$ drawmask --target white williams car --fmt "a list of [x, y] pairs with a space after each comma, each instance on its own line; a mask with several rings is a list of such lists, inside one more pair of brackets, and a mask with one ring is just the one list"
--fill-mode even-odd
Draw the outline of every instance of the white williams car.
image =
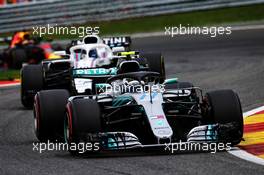
[[[124, 39], [108, 39], [107, 42], [97, 36], [91, 35], [85, 37], [82, 41], [78, 41], [72, 45], [67, 51], [61, 51], [56, 53], [65, 58], [59, 59], [47, 60], [43, 61], [38, 65], [28, 65], [22, 68], [21, 73], [21, 101], [23, 105], [28, 108], [32, 108], [35, 94], [40, 90], [61, 89], [67, 89], [72, 95], [80, 94], [89, 95], [97, 93], [96, 83], [103, 83], [110, 77], [122, 73], [144, 71], [151, 71], [160, 73], [160, 80], [161, 82], [165, 80], [165, 74], [164, 59], [160, 53], [140, 53], [133, 51], [124, 51], [129, 43]], [[123, 42], [118, 44], [118, 41]]]

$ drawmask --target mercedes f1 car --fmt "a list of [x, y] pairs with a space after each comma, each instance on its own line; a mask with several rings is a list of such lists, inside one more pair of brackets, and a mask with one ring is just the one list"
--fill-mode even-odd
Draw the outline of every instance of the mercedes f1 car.
[[100, 93], [93, 95], [79, 95], [71, 96], [67, 90], [63, 89], [39, 91], [35, 96], [34, 105], [35, 133], [39, 140], [45, 142], [49, 140], [64, 140], [69, 144], [88, 143], [98, 142], [100, 146], [100, 150], [113, 150], [139, 148], [157, 146], [167, 143], [172, 143], [180, 141], [193, 142], [221, 142], [225, 143], [229, 142], [233, 145], [237, 144], [241, 141], [243, 133], [243, 120], [240, 102], [238, 95], [233, 90], [219, 90], [210, 92], [203, 94], [202, 90], [187, 82], [180, 82], [175, 79], [169, 79], [160, 84], [160, 74], [156, 72], [146, 71], [139, 71], [119, 74], [110, 77], [103, 83], [96, 84], [102, 89]]
[[[83, 94], [95, 94], [97, 89], [95, 86], [96, 83], [102, 83], [106, 81], [106, 79], [114, 75], [127, 72], [133, 72], [145, 70], [152, 71], [160, 73], [161, 80], [165, 80], [165, 73], [164, 60], [161, 54], [151, 53], [139, 54], [138, 52], [130, 51], [126, 51], [126, 49], [129, 45], [128, 39], [121, 40], [105, 39], [104, 42], [97, 36], [87, 36], [81, 41], [72, 45], [69, 50], [70, 55], [65, 55], [65, 59], [44, 60], [38, 65], [28, 65], [23, 67], [21, 71], [21, 102], [25, 107], [30, 108], [33, 106], [33, 98], [36, 93], [41, 90], [54, 89], [67, 89], [72, 95]], [[123, 42], [118, 45], [118, 41]], [[59, 53], [63, 55], [67, 53]]]

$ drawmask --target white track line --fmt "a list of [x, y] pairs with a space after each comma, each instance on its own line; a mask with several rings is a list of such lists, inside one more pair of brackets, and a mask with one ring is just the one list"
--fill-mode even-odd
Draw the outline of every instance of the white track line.
[[[261, 158], [247, 152], [243, 150], [238, 148], [239, 147], [233, 147], [235, 148], [231, 148], [233, 149], [227, 152], [235, 156], [240, 158], [257, 164], [264, 165], [264, 159]], [[251, 110], [247, 112], [243, 113], [243, 117], [245, 118], [256, 113], [264, 110], [264, 106], [261, 106], [261, 107]]]
[[233, 31], [246, 30], [251, 30], [264, 29], [264, 24], [260, 24], [262, 25], [253, 25], [239, 26], [233, 26], [231, 30]]
[[11, 84], [6, 84], [0, 85], [0, 88], [11, 87], [20, 85], [20, 83], [13, 83]]
[[233, 147], [235, 148], [231, 148], [233, 149], [227, 152], [237, 157], [245, 160], [248, 161], [261, 165], [264, 165], [264, 159], [261, 158], [247, 152], [236, 147]]
[[250, 116], [251, 115], [252, 115], [261, 111], [264, 111], [264, 106], [263, 106], [256, 108], [247, 112], [243, 113], [243, 117], [245, 118]]

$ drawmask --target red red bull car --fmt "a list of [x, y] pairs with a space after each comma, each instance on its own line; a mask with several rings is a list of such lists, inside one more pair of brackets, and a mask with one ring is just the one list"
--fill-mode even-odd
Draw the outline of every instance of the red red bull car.
[[[8, 48], [4, 49], [3, 53], [0, 54], [0, 58], [2, 66], [3, 66], [14, 69], [19, 69], [21, 68], [23, 63], [36, 64], [40, 63], [41, 61], [45, 59], [49, 59], [54, 57], [54, 54], [52, 54], [53, 50], [54, 50], [52, 46], [49, 42], [42, 42], [42, 38], [32, 38], [29, 34], [28, 32], [18, 32], [14, 34], [12, 38], [6, 38], [2, 39], [2, 42], [6, 42], [10, 44], [9, 45]], [[58, 56], [55, 58], [59, 58]]]

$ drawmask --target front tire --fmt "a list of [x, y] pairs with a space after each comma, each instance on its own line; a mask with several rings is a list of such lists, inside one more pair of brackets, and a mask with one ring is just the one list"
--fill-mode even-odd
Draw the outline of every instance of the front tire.
[[[82, 139], [84, 137], [88, 134], [94, 134], [98, 133], [102, 130], [101, 119], [101, 115], [100, 108], [98, 104], [95, 100], [89, 99], [80, 98], [76, 98], [68, 102], [67, 107], [66, 113], [66, 117], [64, 123], [64, 137], [66, 142], [70, 145], [73, 143], [78, 144]], [[68, 150], [73, 154], [78, 153], [78, 150]]]
[[225, 139], [229, 142], [231, 142], [233, 146], [234, 145], [238, 144], [241, 140], [243, 136], [243, 117], [242, 110], [239, 97], [238, 96], [234, 91], [230, 90], [220, 90], [216, 91], [213, 91], [206, 94], [205, 99], [209, 105], [209, 120], [214, 123], [225, 124], [230, 124], [231, 126], [231, 131], [225, 131], [229, 133], [225, 133], [223, 134], [227, 134], [224, 139]]
[[65, 109], [69, 96], [69, 92], [67, 90], [60, 89], [56, 90], [47, 90], [38, 92], [35, 97], [34, 103], [34, 107], [33, 112], [34, 110], [35, 132], [37, 139], [42, 142], [46, 142], [49, 140], [54, 141], [52, 140], [56, 140], [58, 141], [62, 139], [63, 139], [63, 133]]
[[35, 94], [42, 89], [43, 85], [43, 79], [42, 66], [40, 65], [26, 65], [28, 66], [24, 66], [21, 71], [21, 93], [21, 101], [22, 105], [26, 108], [32, 108]]

